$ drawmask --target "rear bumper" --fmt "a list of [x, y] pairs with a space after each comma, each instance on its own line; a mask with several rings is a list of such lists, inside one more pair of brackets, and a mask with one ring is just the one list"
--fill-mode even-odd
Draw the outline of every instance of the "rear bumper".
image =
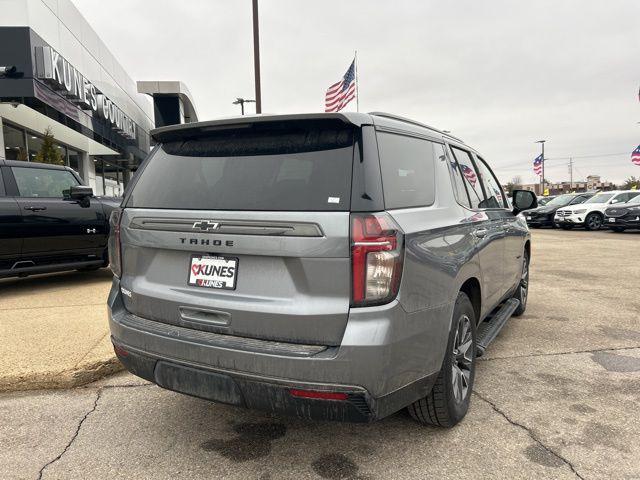
[[[202, 366], [188, 365], [165, 360], [135, 351], [131, 347], [125, 346], [112, 339], [118, 357], [127, 370], [164, 388], [197, 397], [222, 403], [264, 411], [281, 413], [307, 419], [354, 422], [368, 422], [377, 418], [376, 405], [367, 391], [359, 387], [321, 384], [307, 384], [271, 379], [257, 378], [237, 373], [209, 369]], [[315, 392], [327, 392], [343, 394], [344, 399], [318, 399], [300, 398], [290, 394], [293, 389]]]
[[[447, 342], [449, 321], [452, 305], [446, 305], [409, 315], [395, 302], [385, 306], [359, 310], [351, 315], [340, 347], [328, 348], [317, 354], [293, 353], [234, 345], [226, 346], [205, 337], [193, 338], [185, 335], [184, 329], [144, 319], [136, 324], [130, 321], [131, 314], [124, 309], [118, 282], [115, 278], [109, 298], [109, 321], [116, 354], [130, 372], [168, 389], [220, 402], [311, 419], [349, 421], [370, 421], [385, 417], [428, 394], [439, 372]], [[346, 393], [346, 399], [336, 400], [298, 398], [291, 394], [292, 389], [311, 391]]]

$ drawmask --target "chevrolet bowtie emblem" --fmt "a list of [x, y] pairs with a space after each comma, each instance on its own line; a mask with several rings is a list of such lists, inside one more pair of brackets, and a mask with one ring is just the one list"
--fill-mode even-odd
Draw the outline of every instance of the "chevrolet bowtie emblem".
[[218, 229], [219, 225], [219, 222], [212, 222], [205, 220], [201, 220], [193, 223], [192, 229], [193, 229], [201, 231], [209, 231]]

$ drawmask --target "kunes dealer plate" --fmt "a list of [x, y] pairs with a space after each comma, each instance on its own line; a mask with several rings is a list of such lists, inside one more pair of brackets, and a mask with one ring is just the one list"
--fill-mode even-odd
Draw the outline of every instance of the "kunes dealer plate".
[[234, 257], [213, 256], [205, 255], [191, 255], [190, 268], [188, 282], [189, 285], [207, 288], [235, 290], [236, 282], [238, 266], [238, 259]]

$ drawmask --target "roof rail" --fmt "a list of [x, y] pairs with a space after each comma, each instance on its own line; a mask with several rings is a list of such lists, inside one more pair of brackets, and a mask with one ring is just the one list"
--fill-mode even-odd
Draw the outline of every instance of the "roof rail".
[[462, 143], [464, 143], [461, 139], [457, 137], [433, 127], [430, 126], [417, 121], [412, 120], [405, 117], [400, 116], [384, 112], [369, 112], [369, 115], [381, 117], [395, 120], [407, 123], [429, 129], [456, 140]]

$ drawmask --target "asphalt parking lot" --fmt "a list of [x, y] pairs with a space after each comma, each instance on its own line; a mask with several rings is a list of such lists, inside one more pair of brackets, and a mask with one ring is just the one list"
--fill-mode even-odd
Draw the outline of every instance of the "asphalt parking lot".
[[534, 230], [531, 289], [527, 314], [510, 321], [480, 363], [470, 411], [466, 419], [453, 430], [428, 429], [415, 424], [404, 411], [370, 425], [307, 422], [215, 404], [165, 391], [125, 373], [82, 387], [68, 390], [32, 391], [0, 394], [0, 477], [9, 479], [100, 478], [218, 478], [251, 479], [306, 478], [341, 479], [423, 478], [477, 479], [482, 478], [614, 478], [627, 479], [640, 478], [640, 333], [637, 249], [640, 244], [640, 233]]

